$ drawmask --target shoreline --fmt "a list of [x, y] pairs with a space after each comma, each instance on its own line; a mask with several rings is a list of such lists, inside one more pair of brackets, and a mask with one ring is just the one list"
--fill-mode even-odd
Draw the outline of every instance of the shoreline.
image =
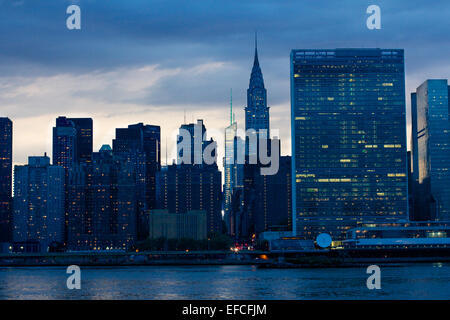
[[213, 251], [209, 252], [141, 252], [137, 253], [123, 252], [78, 253], [76, 252], [35, 254], [31, 253], [17, 254], [0, 254], [0, 267], [32, 267], [77, 265], [82, 266], [166, 266], [209, 266], [232, 265], [253, 265], [261, 268], [342, 268], [366, 266], [371, 264], [384, 265], [390, 265], [412, 263], [450, 263], [450, 256], [447, 252], [430, 256], [405, 255], [405, 251], [387, 254], [383, 252], [372, 252], [374, 255], [369, 255], [365, 252], [354, 253], [325, 251], [311, 252], [294, 252], [277, 253], [261, 251], [250, 251], [237, 253], [226, 251]]

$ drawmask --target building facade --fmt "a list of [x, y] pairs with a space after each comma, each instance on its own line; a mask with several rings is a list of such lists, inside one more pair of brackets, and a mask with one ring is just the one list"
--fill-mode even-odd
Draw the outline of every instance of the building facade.
[[249, 83], [249, 87], [247, 90], [247, 105], [245, 108], [245, 130], [253, 129], [258, 133], [262, 132], [268, 137], [270, 137], [270, 129], [269, 108], [267, 105], [267, 91], [264, 85], [264, 81], [262, 72], [259, 63], [258, 53], [256, 39], [255, 40], [255, 49], [254, 60]]
[[[179, 133], [177, 137], [177, 165], [193, 165], [204, 166], [209, 165], [216, 166], [216, 142], [211, 138], [207, 141], [207, 131], [202, 119], [198, 119], [196, 123], [182, 124], [179, 129]], [[205, 156], [208, 148], [211, 152], [207, 155], [211, 156], [211, 159], [206, 159]]]
[[243, 189], [243, 180], [245, 157], [245, 144], [244, 140], [237, 136], [237, 124], [231, 117], [229, 126], [225, 128], [225, 155], [223, 164], [224, 168], [224, 188], [223, 192], [224, 194], [223, 198], [224, 218], [228, 232], [231, 236], [235, 236], [235, 219], [233, 215], [232, 205], [233, 193], [238, 189]]
[[157, 186], [158, 208], [167, 210], [171, 213], [184, 214], [193, 210], [200, 210], [206, 212], [207, 223], [206, 228], [207, 233], [218, 233], [222, 232], [222, 217], [221, 213], [222, 193], [221, 186], [222, 184], [221, 173], [216, 166], [211, 166], [179, 165], [174, 164], [164, 167], [157, 175]]
[[67, 170], [77, 163], [86, 163], [91, 161], [93, 149], [93, 122], [92, 118], [69, 118], [61, 116], [56, 119], [56, 125], [53, 129], [53, 164], [61, 166]]
[[154, 239], [162, 238], [169, 239], [184, 239], [205, 240], [207, 237], [206, 227], [207, 223], [206, 215], [206, 211], [189, 211], [183, 214], [170, 213], [166, 210], [151, 210], [149, 218], [149, 238]]
[[93, 153], [91, 163], [86, 166], [79, 166], [69, 178], [68, 190], [71, 200], [69, 204], [68, 243], [69, 250], [127, 250], [137, 241], [137, 202], [135, 189], [136, 185], [133, 166], [126, 159], [113, 154], [110, 146], [103, 146], [99, 152]]
[[64, 241], [64, 224], [65, 220], [64, 203], [64, 189], [65, 173], [64, 168], [50, 164], [50, 158], [45, 155], [42, 157], [29, 157], [28, 165], [14, 167], [14, 214], [13, 219], [14, 223], [13, 236], [14, 242], [35, 242], [39, 243], [40, 251], [46, 252], [51, 245], [56, 244], [62, 244]]
[[399, 49], [330, 49], [326, 50], [291, 50], [291, 104], [293, 212], [294, 234], [304, 239], [315, 239], [317, 235], [323, 232], [329, 233], [334, 240], [344, 239], [346, 231], [358, 222], [394, 221], [407, 219], [408, 210], [405, 97], [404, 53]]
[[[245, 109], [246, 129], [245, 152], [245, 160], [241, 170], [242, 187], [234, 189], [231, 193], [231, 199], [230, 230], [231, 235], [240, 240], [245, 240], [256, 237], [263, 232], [273, 229], [285, 230], [291, 228], [292, 202], [291, 198], [290, 163], [285, 162], [291, 157], [281, 157], [280, 152], [272, 146], [280, 146], [279, 138], [270, 138], [270, 124], [269, 109], [267, 105], [267, 91], [265, 87], [262, 73], [259, 63], [257, 47], [255, 43], [255, 54], [247, 94], [247, 105]], [[261, 157], [265, 150], [272, 158], [273, 152], [279, 163], [278, 171], [270, 175], [262, 174], [262, 169], [266, 166]], [[260, 144], [265, 142], [267, 149]], [[256, 155], [257, 162], [251, 158]], [[253, 140], [255, 134], [258, 141]]]
[[414, 199], [416, 203], [415, 208], [415, 220], [450, 220], [450, 119], [449, 88], [447, 80], [440, 79], [428, 80], [418, 87], [411, 100], [412, 112], [413, 177], [415, 184]]
[[156, 174], [160, 169], [161, 164], [160, 153], [160, 126], [139, 124], [130, 125], [126, 128], [120, 128], [116, 129], [116, 137], [113, 141], [113, 150], [114, 154], [127, 160], [134, 169], [136, 181], [136, 196], [138, 200], [138, 238], [141, 240], [147, 238], [148, 234], [148, 210], [156, 208]]
[[92, 118], [68, 118], [67, 120], [72, 122], [76, 130], [76, 154], [75, 159], [77, 163], [88, 163], [92, 160], [93, 146], [93, 122]]
[[3, 117], [0, 120], [0, 242], [8, 242], [11, 240], [12, 218], [12, 153], [13, 131], [13, 124], [10, 119]]
[[273, 175], [262, 175], [260, 174], [255, 176], [256, 181], [255, 185], [260, 186], [256, 189], [255, 196], [255, 212], [256, 212], [254, 224], [256, 235], [266, 231], [285, 231], [292, 230], [292, 197], [291, 174], [291, 156], [280, 156], [280, 163], [278, 172]]
[[52, 156], [53, 164], [61, 167], [65, 169], [64, 194], [64, 200], [65, 222], [64, 226], [65, 244], [67, 243], [69, 216], [68, 208], [71, 200], [68, 191], [68, 184], [70, 175], [73, 175], [72, 170], [76, 170], [82, 164], [90, 163], [92, 155], [93, 135], [93, 122], [91, 118], [69, 118], [61, 116], [56, 119], [56, 124], [53, 128], [53, 152]]
[[67, 172], [68, 169], [73, 167], [77, 160], [78, 151], [77, 144], [77, 132], [76, 125], [72, 121], [65, 117], [58, 117], [56, 120], [56, 125], [53, 129], [53, 146], [52, 163], [59, 166], [64, 168]]

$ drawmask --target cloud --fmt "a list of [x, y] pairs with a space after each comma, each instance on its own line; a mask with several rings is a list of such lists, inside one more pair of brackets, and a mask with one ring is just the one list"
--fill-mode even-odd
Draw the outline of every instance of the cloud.
[[[68, 112], [106, 114], [118, 114], [141, 111], [150, 108], [156, 109], [167, 108], [181, 104], [192, 104], [196, 103], [207, 104], [212, 102], [207, 100], [208, 92], [205, 88], [207, 84], [214, 80], [213, 75], [219, 73], [225, 74], [228, 67], [225, 63], [206, 63], [189, 68], [172, 68], [164, 69], [156, 65], [128, 68], [120, 68], [104, 71], [98, 70], [82, 74], [65, 73], [48, 76], [31, 77], [17, 76], [0, 78], [0, 103], [3, 112], [15, 118], [27, 117], [52, 113], [56, 111], [61, 113]], [[203, 94], [206, 96], [201, 101], [197, 98]]]
[[196, 99], [203, 94], [208, 81], [211, 81], [212, 74], [225, 73], [228, 68], [234, 69], [225, 63], [207, 63], [184, 69], [180, 68], [164, 69], [156, 65], [131, 68], [119, 68], [106, 71], [96, 71], [83, 74], [64, 73], [55, 75], [35, 77], [0, 77], [0, 104], [4, 113], [14, 120], [14, 137], [15, 163], [25, 163], [28, 155], [47, 153], [51, 156], [51, 130], [57, 116], [62, 115], [73, 117], [94, 117], [94, 143], [97, 150], [103, 144], [110, 144], [115, 134], [115, 128], [124, 127], [132, 123], [143, 122], [162, 126], [163, 135], [163, 145], [168, 138], [169, 156], [173, 157], [174, 135], [184, 119], [184, 110], [188, 115], [188, 121], [204, 118], [209, 130], [219, 132], [214, 138], [220, 141], [228, 113], [228, 97], [224, 94], [224, 104], [209, 103], [207, 111], [203, 109], [206, 99], [200, 105]]
[[0, 1], [0, 116], [9, 115], [15, 122], [15, 153], [17, 161], [23, 162], [27, 155], [50, 150], [51, 128], [57, 115], [94, 117], [96, 147], [110, 141], [114, 135], [114, 128], [136, 122], [143, 122], [161, 125], [163, 132], [170, 133], [180, 125], [186, 112], [188, 121], [203, 118], [207, 127], [222, 128], [227, 124], [229, 89], [233, 87], [234, 107], [239, 125], [243, 127], [243, 110], [253, 57], [253, 33], [258, 30], [259, 55], [268, 95], [272, 128], [280, 128], [283, 151], [289, 152], [290, 130], [289, 54], [292, 48], [376, 47], [405, 49], [407, 95], [428, 78], [448, 78], [450, 44], [447, 40], [450, 29], [448, 22], [449, 2], [445, 0], [434, 1], [432, 7], [428, 2], [419, 0], [399, 1], [380, 0], [376, 3], [381, 7], [382, 29], [371, 31], [366, 28], [366, 8], [370, 3], [365, 1], [233, 0], [226, 1], [144, 0], [127, 1], [115, 0], [104, 1], [80, 0], [75, 2], [81, 7], [82, 30], [69, 32], [66, 27], [66, 9], [73, 1], [24, 0], [20, 1]]

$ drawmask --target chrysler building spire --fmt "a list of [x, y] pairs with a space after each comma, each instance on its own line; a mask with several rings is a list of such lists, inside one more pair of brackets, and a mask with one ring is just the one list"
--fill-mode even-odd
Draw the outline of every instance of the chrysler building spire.
[[258, 58], [257, 36], [255, 33], [255, 51], [253, 67], [251, 73], [249, 85], [247, 92], [247, 107], [245, 108], [246, 130], [253, 129], [259, 132], [262, 130], [267, 130], [267, 136], [270, 137], [269, 130], [269, 109], [267, 106], [267, 92], [264, 85], [263, 77]]

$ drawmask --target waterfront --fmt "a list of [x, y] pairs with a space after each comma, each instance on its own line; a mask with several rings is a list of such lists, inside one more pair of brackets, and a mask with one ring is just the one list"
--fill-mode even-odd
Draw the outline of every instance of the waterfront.
[[12, 267], [0, 268], [0, 299], [183, 299], [331, 299], [450, 299], [450, 264], [434, 263], [394, 265], [381, 267], [381, 290], [368, 290], [366, 286], [367, 273], [365, 268], [287, 269], [260, 269], [254, 266], [174, 266], [82, 267], [82, 290], [69, 290], [66, 286], [67, 275], [65, 267]]

